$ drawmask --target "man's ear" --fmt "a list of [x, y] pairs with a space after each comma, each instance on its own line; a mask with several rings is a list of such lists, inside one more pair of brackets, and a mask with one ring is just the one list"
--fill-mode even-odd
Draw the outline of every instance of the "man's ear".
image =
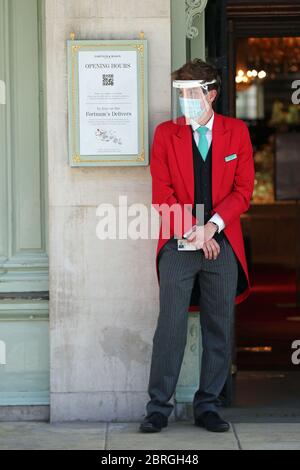
[[217, 90], [213, 89], [214, 90], [210, 90], [208, 93], [208, 98], [211, 103], [213, 103], [213, 102], [215, 99], [217, 95]]

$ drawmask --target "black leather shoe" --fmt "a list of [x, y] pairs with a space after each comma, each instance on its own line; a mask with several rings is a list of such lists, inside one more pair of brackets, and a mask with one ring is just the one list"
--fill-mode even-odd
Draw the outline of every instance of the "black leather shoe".
[[168, 424], [168, 417], [159, 412], [154, 412], [149, 415], [145, 417], [139, 428], [141, 432], [157, 432], [161, 431], [162, 428], [167, 426]]
[[198, 426], [203, 427], [207, 429], [208, 431], [217, 432], [223, 432], [227, 431], [231, 428], [230, 427], [229, 423], [225, 421], [219, 416], [217, 412], [213, 411], [206, 411], [198, 417], [195, 417], [194, 425]]

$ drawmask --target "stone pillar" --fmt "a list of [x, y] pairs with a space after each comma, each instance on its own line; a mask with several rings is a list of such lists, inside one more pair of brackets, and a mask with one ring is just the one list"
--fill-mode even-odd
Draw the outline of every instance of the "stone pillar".
[[116, 39], [137, 38], [141, 29], [149, 43], [149, 94], [150, 144], [157, 123], [170, 118], [171, 27], [170, 0], [60, 0], [45, 0], [47, 100], [48, 173], [49, 181], [49, 238], [51, 381], [51, 422], [77, 420], [104, 421], [139, 420], [143, 416], [148, 398], [147, 389], [153, 338], [158, 312], [158, 286], [155, 268], [156, 240], [118, 240], [100, 241], [96, 236], [96, 208], [101, 203], [108, 203], [118, 207], [120, 194], [128, 196], [128, 205], [136, 202], [151, 205], [151, 179], [149, 167], [69, 168], [67, 153], [67, 65], [66, 42], [71, 32], [75, 32], [77, 39]]

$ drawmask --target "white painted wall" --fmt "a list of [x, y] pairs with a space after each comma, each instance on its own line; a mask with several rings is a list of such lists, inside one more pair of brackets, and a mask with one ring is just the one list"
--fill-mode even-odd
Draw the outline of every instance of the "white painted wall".
[[50, 322], [51, 366], [51, 421], [72, 420], [139, 420], [145, 414], [145, 405], [149, 398], [147, 392], [153, 336], [158, 314], [158, 287], [155, 268], [156, 240], [128, 241], [119, 240], [101, 241], [95, 237], [96, 207], [103, 202], [112, 203], [117, 207], [120, 194], [128, 196], [128, 204], [136, 202], [151, 204], [151, 179], [149, 167], [127, 168], [70, 168], [67, 162], [67, 68], [66, 41], [74, 30], [77, 39], [116, 39], [137, 38], [142, 29], [149, 42], [149, 92], [150, 144], [156, 123], [169, 119], [170, 105], [171, 41], [170, 0], [81, 0], [45, 0], [48, 145], [49, 201]]

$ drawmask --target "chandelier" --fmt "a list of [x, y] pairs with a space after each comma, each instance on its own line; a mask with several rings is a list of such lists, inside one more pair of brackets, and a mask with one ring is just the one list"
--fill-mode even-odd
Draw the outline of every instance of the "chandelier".
[[249, 37], [249, 38], [240, 38], [237, 49], [237, 68], [235, 80], [237, 85], [237, 90], [242, 90], [246, 89], [254, 82], [258, 83], [266, 77], [273, 79], [280, 74], [282, 75], [299, 72], [300, 68], [300, 37], [263, 38]]

